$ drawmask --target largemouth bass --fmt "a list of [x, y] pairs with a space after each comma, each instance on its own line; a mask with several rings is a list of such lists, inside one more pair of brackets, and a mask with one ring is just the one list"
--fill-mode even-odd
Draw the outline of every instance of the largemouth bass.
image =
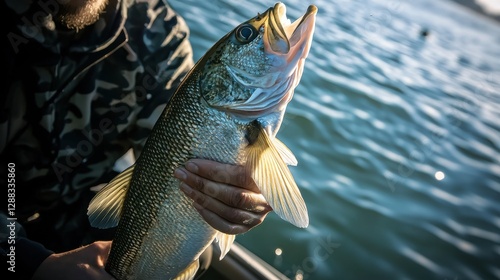
[[290, 150], [275, 137], [281, 124], [285, 110], [301, 77], [305, 60], [310, 48], [315, 24], [316, 6], [310, 6], [304, 15], [293, 23], [287, 19], [285, 4], [277, 3], [274, 7], [241, 24], [218, 41], [197, 63], [182, 82], [155, 125], [140, 156], [132, 166], [121, 173], [104, 187], [92, 200], [88, 209], [89, 220], [94, 227], [103, 228], [117, 227], [116, 232], [105, 269], [117, 279], [155, 279], [192, 278], [198, 268], [198, 257], [216, 239], [221, 250], [221, 260], [229, 250], [236, 236], [219, 232], [206, 223], [192, 205], [192, 201], [179, 190], [179, 182], [173, 175], [175, 169], [194, 157], [245, 166], [269, 204], [280, 217], [299, 227], [307, 227], [309, 222], [306, 205], [287, 165], [296, 165], [296, 159]]

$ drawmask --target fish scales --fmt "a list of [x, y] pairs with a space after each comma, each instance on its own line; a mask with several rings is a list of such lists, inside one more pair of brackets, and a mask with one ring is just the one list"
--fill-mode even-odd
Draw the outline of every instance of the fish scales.
[[[168, 271], [177, 271], [193, 262], [211, 242], [215, 236], [215, 230], [206, 223], [192, 206], [192, 201], [179, 190], [179, 181], [171, 176], [175, 169], [191, 158], [200, 157], [227, 163], [238, 163], [239, 151], [244, 135], [233, 121], [229, 121], [226, 114], [200, 105], [199, 87], [196, 78], [186, 82], [173, 98], [155, 126], [136, 164], [127, 199], [128, 203], [124, 205], [122, 217], [123, 224], [118, 227], [110, 255], [106, 267], [117, 279], [126, 279], [136, 271], [141, 275], [141, 279], [158, 279], [156, 268], [161, 268], [161, 273]], [[160, 262], [172, 259], [176, 260], [176, 264]], [[168, 278], [176, 275], [159, 274]], [[170, 252], [177, 252], [177, 255], [166, 255]], [[185, 252], [192, 251], [191, 255]], [[175, 217], [170, 213], [176, 213]]]

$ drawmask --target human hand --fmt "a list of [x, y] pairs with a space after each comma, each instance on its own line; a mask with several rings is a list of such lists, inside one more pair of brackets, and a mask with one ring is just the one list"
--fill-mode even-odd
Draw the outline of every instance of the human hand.
[[174, 176], [181, 180], [180, 189], [195, 202], [192, 204], [209, 225], [220, 231], [229, 234], [237, 234], [244, 233], [263, 222], [264, 218], [272, 209], [263, 197], [254, 181], [242, 166], [223, 164], [213, 161], [198, 159], [194, 159], [187, 162], [184, 167], [180, 167], [174, 172]]
[[53, 254], [43, 261], [36, 271], [31, 280], [46, 280], [44, 279], [59, 280], [67, 279], [82, 280], [96, 279], [103, 280], [115, 279], [103, 269], [108, 256], [111, 245], [111, 241], [98, 241], [83, 247], [70, 251], [57, 254]]

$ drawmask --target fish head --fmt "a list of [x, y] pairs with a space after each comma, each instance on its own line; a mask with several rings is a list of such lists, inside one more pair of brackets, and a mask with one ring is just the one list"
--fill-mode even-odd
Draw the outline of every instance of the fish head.
[[201, 61], [200, 89], [203, 98], [209, 106], [225, 111], [240, 119], [249, 121], [259, 119], [273, 118], [267, 123], [274, 123], [272, 130], [277, 131], [287, 104], [292, 98], [294, 90], [301, 78], [305, 59], [308, 55], [314, 31], [317, 8], [311, 4], [304, 15], [292, 22], [286, 17], [286, 6], [282, 3], [277, 3], [274, 7], [241, 24], [217, 42]]

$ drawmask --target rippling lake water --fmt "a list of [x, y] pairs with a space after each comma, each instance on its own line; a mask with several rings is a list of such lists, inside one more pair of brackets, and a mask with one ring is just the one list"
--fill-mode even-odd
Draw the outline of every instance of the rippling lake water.
[[[293, 20], [303, 14], [310, 3], [318, 6], [318, 11], [315, 35], [302, 80], [289, 107], [278, 137], [290, 147], [299, 161], [298, 167], [291, 167], [309, 209], [310, 225], [307, 229], [299, 229], [270, 214], [263, 224], [246, 234], [238, 237], [238, 241], [291, 278], [310, 279], [500, 279], [500, 23], [491, 21], [447, 0], [395, 1], [302, 1], [285, 1], [288, 17]], [[274, 5], [274, 1], [172, 1], [171, 5], [188, 21], [196, 60], [216, 41], [235, 26]], [[428, 30], [428, 37], [420, 35]]]

